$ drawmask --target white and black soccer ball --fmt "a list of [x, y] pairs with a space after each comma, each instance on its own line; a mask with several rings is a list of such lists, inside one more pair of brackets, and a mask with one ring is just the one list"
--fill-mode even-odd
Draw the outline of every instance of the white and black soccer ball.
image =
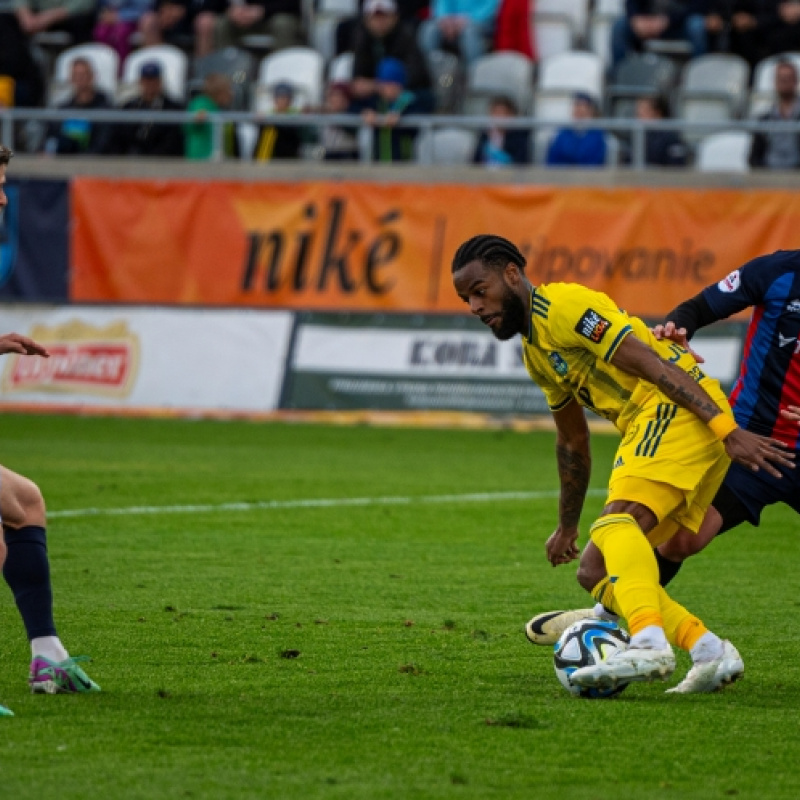
[[620, 693], [629, 684], [620, 682], [614, 689], [604, 689], [580, 687], [571, 683], [570, 676], [577, 669], [599, 663], [617, 651], [627, 649], [630, 639], [629, 635], [614, 622], [596, 619], [584, 619], [567, 628], [554, 646], [554, 668], [559, 681], [571, 695], [592, 699], [612, 697]]

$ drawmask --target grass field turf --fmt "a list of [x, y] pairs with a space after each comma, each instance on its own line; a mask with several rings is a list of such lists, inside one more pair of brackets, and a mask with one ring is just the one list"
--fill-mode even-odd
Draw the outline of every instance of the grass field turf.
[[[796, 580], [799, 520], [787, 509], [771, 509], [760, 531], [745, 528], [725, 536], [689, 565], [674, 583], [674, 594], [740, 647], [748, 669], [744, 680], [719, 696], [666, 696], [664, 683], [631, 687], [616, 700], [591, 702], [570, 698], [556, 682], [549, 649], [531, 647], [521, 631], [532, 612], [587, 604], [570, 566], [553, 570], [544, 560], [543, 543], [557, 519], [555, 499], [528, 501], [420, 504], [53, 518], [49, 531], [59, 631], [73, 654], [91, 653], [89, 672], [104, 688], [97, 696], [31, 696], [27, 692], [28, 647], [9, 592], [0, 605], [0, 698], [18, 714], [0, 721], [0, 798], [572, 798], [796, 798], [800, 793], [798, 712], [800, 689]], [[537, 434], [5, 416], [0, 417], [1, 462], [38, 480], [53, 512], [69, 509], [556, 489], [552, 434]], [[617, 440], [594, 437], [595, 487], [602, 487]], [[596, 495], [586, 504], [584, 530], [603, 500]], [[681, 655], [676, 681], [689, 666]]]

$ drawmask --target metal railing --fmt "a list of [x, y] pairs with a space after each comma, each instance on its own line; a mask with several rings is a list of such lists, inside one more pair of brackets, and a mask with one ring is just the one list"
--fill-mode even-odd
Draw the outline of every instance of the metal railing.
[[[224, 127], [228, 124], [248, 123], [256, 126], [271, 125], [320, 130], [330, 126], [357, 131], [360, 162], [371, 162], [373, 157], [372, 128], [359, 115], [310, 113], [262, 114], [247, 112], [210, 113], [200, 116], [195, 112], [181, 111], [159, 111], [155, 112], [113, 109], [99, 110], [13, 108], [0, 110], [0, 142], [13, 149], [19, 125], [30, 122], [46, 124], [79, 119], [87, 122], [132, 125], [144, 123], [153, 125], [176, 124], [209, 124], [212, 129], [212, 161], [224, 160]], [[597, 129], [625, 139], [629, 144], [630, 157], [628, 166], [636, 171], [647, 168], [645, 156], [647, 132], [658, 130], [674, 131], [684, 136], [699, 138], [714, 133], [738, 131], [752, 133], [787, 133], [800, 134], [800, 121], [728, 120], [708, 122], [680, 120], [646, 120], [607, 118], [561, 122], [533, 117], [502, 118], [458, 115], [410, 115], [402, 117], [398, 127], [415, 129], [423, 135], [445, 128], [456, 128], [480, 132], [494, 127], [531, 131], [535, 142], [537, 133], [567, 127], [580, 130]], [[423, 148], [417, 163], [432, 164], [430, 149]], [[533, 163], [542, 163], [543, 159], [534, 157]], [[378, 127], [384, 119], [379, 116]]]

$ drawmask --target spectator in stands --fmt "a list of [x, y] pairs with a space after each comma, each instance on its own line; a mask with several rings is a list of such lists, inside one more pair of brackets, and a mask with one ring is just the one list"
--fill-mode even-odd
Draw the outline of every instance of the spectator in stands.
[[[302, 141], [302, 131], [300, 127], [275, 124], [261, 126], [254, 151], [254, 160], [259, 161], [268, 161], [276, 159], [296, 159], [299, 155], [300, 148]], [[290, 114], [295, 112], [292, 107], [295, 93], [294, 87], [289, 82], [280, 82], [273, 88], [273, 105], [272, 114]]]
[[[750, 166], [772, 169], [800, 169], [800, 135], [795, 131], [767, 133], [758, 132], [754, 135], [749, 156]], [[758, 118], [764, 121], [800, 121], [800, 100], [798, 96], [798, 74], [794, 63], [788, 59], [777, 62], [775, 73], [775, 81], [776, 101], [767, 113]]]
[[[203, 80], [203, 91], [191, 100], [187, 110], [194, 113], [194, 121], [184, 126], [185, 146], [186, 158], [194, 160], [209, 160], [213, 154], [214, 136], [212, 126], [208, 120], [208, 115], [230, 110], [234, 99], [232, 86], [229, 77], [211, 72]], [[237, 158], [239, 154], [235, 123], [224, 123], [222, 133], [222, 147], [224, 156], [228, 158]]]
[[[115, 125], [112, 148], [114, 152], [124, 155], [175, 157], [182, 157], [184, 153], [183, 131], [180, 125], [175, 123], [157, 124], [150, 120], [131, 124]], [[125, 110], [146, 111], [162, 111], [179, 110], [183, 108], [178, 102], [167, 96], [163, 88], [161, 66], [156, 62], [146, 62], [141, 66], [138, 96], [123, 105]]]
[[230, 0], [227, 11], [218, 21], [215, 31], [216, 47], [220, 49], [229, 46], [237, 46], [242, 37], [254, 34], [268, 35], [274, 38], [273, 51], [301, 44], [303, 40], [302, 35], [302, 17], [300, 0]]
[[[559, 130], [549, 145], [546, 160], [548, 166], [601, 166], [605, 164], [606, 156], [606, 144], [605, 135], [602, 130], [593, 128], [565, 128]], [[599, 109], [597, 100], [587, 93], [579, 92], [574, 95], [573, 104], [573, 120], [588, 120], [598, 117]]]
[[800, 50], [800, 3], [795, 0], [762, 0], [765, 7], [765, 46], [767, 55], [773, 55]]
[[421, 113], [432, 112], [435, 104], [430, 75], [424, 58], [410, 29], [400, 23], [395, 0], [365, 0], [362, 23], [356, 33], [353, 69], [352, 94], [356, 100], [368, 101], [377, 91], [376, 69], [383, 58], [398, 59], [405, 67], [405, 83], [404, 88], [414, 93], [416, 109]]
[[456, 48], [468, 66], [487, 51], [493, 38], [499, 7], [499, 0], [434, 0], [431, 9], [431, 18], [420, 26], [418, 35], [421, 48], [426, 53], [445, 47]]
[[[651, 129], [646, 131], [645, 138], [645, 164], [651, 166], [681, 166], [687, 164], [688, 149], [678, 132], [664, 129]], [[661, 96], [639, 98], [636, 107], [636, 119], [651, 121], [669, 119], [669, 107], [667, 101]]]
[[42, 72], [33, 58], [28, 39], [23, 32], [14, 9], [14, 0], [0, 0], [0, 75], [13, 81], [13, 92], [12, 105], [27, 107], [42, 105], [45, 87]]
[[22, 31], [28, 36], [48, 31], [62, 31], [71, 35], [73, 44], [81, 44], [91, 40], [96, 16], [95, 0], [16, 0], [16, 13]]
[[189, 40], [193, 40], [195, 58], [202, 58], [214, 50], [216, 29], [228, 5], [227, 0], [156, 0], [150, 9], [140, 17], [139, 27], [145, 47], [164, 43], [182, 44]]
[[98, 7], [98, 18], [93, 34], [95, 41], [103, 43], [113, 48], [118, 53], [120, 61], [120, 67], [133, 48], [130, 41], [132, 35], [138, 30], [141, 18], [151, 9], [152, 0], [100, 0]]
[[415, 93], [407, 88], [408, 77], [405, 63], [396, 58], [386, 57], [379, 62], [376, 72], [375, 92], [371, 97], [354, 102], [350, 110], [360, 110], [365, 122], [375, 128], [373, 157], [378, 161], [406, 161], [411, 158], [416, 130], [398, 125], [402, 116], [420, 112]]
[[[501, 167], [516, 164], [524, 164], [529, 162], [530, 146], [530, 138], [528, 129], [508, 129], [501, 127], [494, 127], [482, 133], [478, 141], [473, 158], [473, 163], [485, 165], [489, 167]], [[488, 113], [490, 117], [498, 119], [509, 119], [518, 116], [517, 106], [511, 98], [504, 96], [497, 96], [490, 100]]]
[[[337, 26], [335, 36], [335, 54], [338, 55], [344, 52], [355, 50], [356, 34], [361, 22], [365, 0], [359, 0], [359, 8], [361, 12], [358, 16], [344, 18]], [[415, 34], [420, 22], [429, 16], [429, 0], [396, 0], [397, 11], [401, 25], [411, 29]]]
[[501, 0], [498, 12], [492, 50], [497, 51], [512, 51], [521, 53], [534, 62], [538, 60], [535, 45], [535, 38], [532, 23], [532, 0]]
[[[109, 153], [111, 129], [108, 123], [89, 122], [88, 120], [75, 118], [62, 122], [51, 123], [47, 132], [44, 149], [47, 154], [76, 154], [99, 155]], [[95, 77], [91, 63], [86, 58], [76, 58], [71, 65], [70, 81], [72, 88], [72, 96], [66, 101], [57, 107], [61, 109], [104, 109], [112, 107], [109, 98], [95, 86]]]
[[[359, 151], [356, 130], [337, 126], [329, 125], [322, 128], [320, 138], [324, 159], [340, 161], [355, 160], [359, 159]], [[352, 96], [348, 84], [338, 82], [327, 85], [323, 111], [330, 114], [344, 114], [348, 112], [352, 100]]]
[[643, 50], [645, 41], [663, 39], [686, 39], [690, 44], [693, 58], [707, 52], [707, 39], [705, 13], [707, 0], [626, 0], [626, 11], [624, 16], [616, 20], [612, 28], [611, 48], [613, 65], [619, 64], [629, 52]]
[[709, 0], [708, 10], [705, 19], [709, 50], [717, 52], [728, 52], [738, 55], [748, 61], [751, 67], [766, 56], [765, 32], [768, 18], [764, 12], [769, 1], [759, 0]]

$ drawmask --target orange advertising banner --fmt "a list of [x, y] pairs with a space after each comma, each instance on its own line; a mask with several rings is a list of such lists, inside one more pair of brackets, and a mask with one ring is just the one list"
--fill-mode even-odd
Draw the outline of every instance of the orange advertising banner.
[[784, 191], [381, 184], [338, 182], [260, 183], [76, 179], [72, 187], [73, 224], [70, 292], [72, 301], [242, 306], [345, 311], [465, 312], [465, 308], [452, 289], [449, 263], [460, 242], [477, 233], [497, 233], [514, 241], [528, 257], [527, 273], [532, 282], [575, 281], [610, 294], [620, 306], [637, 315], [657, 317], [753, 257], [779, 249], [800, 248], [800, 194]]

